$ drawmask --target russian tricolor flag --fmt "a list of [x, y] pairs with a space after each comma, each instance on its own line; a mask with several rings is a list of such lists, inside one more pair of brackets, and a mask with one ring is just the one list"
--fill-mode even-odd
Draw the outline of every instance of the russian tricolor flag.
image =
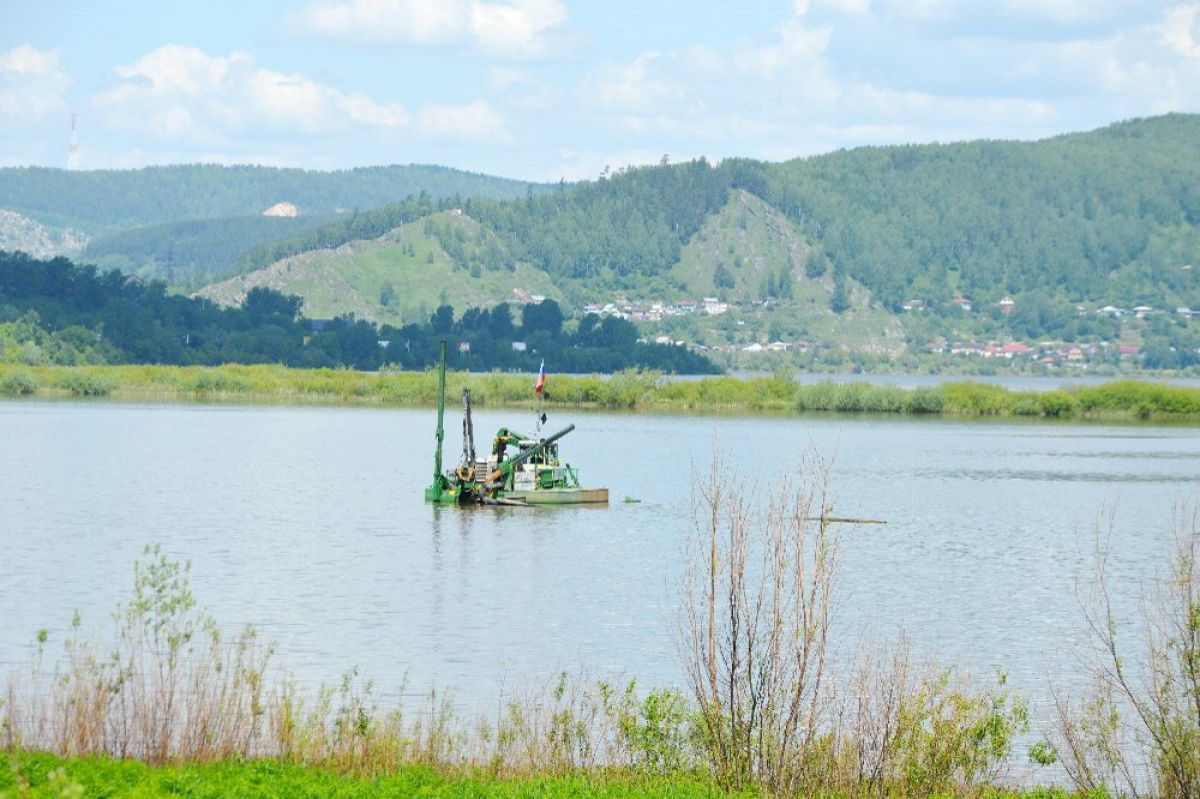
[[544, 358], [542, 358], [539, 373], [536, 381], [534, 390], [536, 394], [540, 396], [543, 394], [543, 390], [546, 378]]

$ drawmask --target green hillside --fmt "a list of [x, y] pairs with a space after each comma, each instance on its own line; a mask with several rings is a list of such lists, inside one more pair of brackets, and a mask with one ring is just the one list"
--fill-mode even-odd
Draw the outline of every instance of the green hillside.
[[840, 313], [830, 309], [837, 283], [821, 249], [810, 244], [786, 216], [745, 190], [733, 190], [726, 205], [708, 219], [681, 250], [680, 259], [665, 275], [678, 283], [688, 300], [711, 296], [738, 305], [738, 313], [728, 318], [707, 319], [702, 317], [664, 326], [673, 335], [710, 346], [751, 343], [764, 336], [773, 340], [835, 342], [850, 349], [891, 354], [904, 348], [905, 333], [894, 317], [873, 299], [870, 292], [852, 279], [845, 280], [846, 306]]
[[239, 304], [251, 288], [266, 287], [304, 298], [304, 315], [325, 319], [351, 312], [356, 318], [391, 324], [424, 322], [437, 306], [448, 303], [460, 311], [470, 307], [489, 307], [499, 302], [517, 300], [516, 290], [562, 300], [564, 296], [545, 273], [515, 261], [499, 238], [462, 213], [438, 212], [418, 221], [409, 222], [376, 239], [351, 241], [332, 249], [314, 250], [278, 261], [266, 268], [205, 287], [197, 294], [227, 306]]
[[832, 261], [865, 285], [895, 311], [904, 300], [948, 301], [959, 291], [981, 301], [994, 302], [1009, 294], [1040, 293], [1068, 302], [1092, 301], [1120, 305], [1200, 305], [1200, 277], [1179, 267], [1200, 260], [1200, 115], [1174, 115], [1117, 124], [1094, 132], [1061, 136], [1041, 142], [970, 142], [957, 144], [866, 148], [768, 166], [759, 165], [757, 193], [796, 220], [803, 233], [824, 245]]
[[[726, 204], [709, 218], [681, 250], [678, 260], [666, 274], [680, 282], [691, 297], [718, 296], [722, 299], [739, 301], [760, 300], [768, 296], [792, 297], [797, 278], [803, 279], [810, 255], [816, 260], [821, 257], [785, 216], [753, 195], [741, 190], [734, 190]], [[821, 294], [824, 287], [805, 280], [802, 292], [807, 295]]]
[[256, 166], [182, 165], [126, 170], [73, 171], [34, 167], [0, 168], [0, 208], [15, 211], [50, 226], [73, 226], [92, 236], [171, 222], [257, 215], [280, 201], [295, 204], [302, 216], [316, 216], [365, 210], [421, 194], [437, 199], [457, 196], [522, 197], [528, 192], [546, 191], [548, 187], [436, 166], [417, 165], [373, 167], [328, 172]]

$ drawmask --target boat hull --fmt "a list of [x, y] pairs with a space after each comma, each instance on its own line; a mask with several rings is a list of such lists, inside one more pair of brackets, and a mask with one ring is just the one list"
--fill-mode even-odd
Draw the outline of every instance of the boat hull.
[[609, 500], [609, 493], [607, 488], [553, 488], [533, 490], [505, 492], [503, 496], [507, 499], [523, 502], [532, 505], [608, 504]]

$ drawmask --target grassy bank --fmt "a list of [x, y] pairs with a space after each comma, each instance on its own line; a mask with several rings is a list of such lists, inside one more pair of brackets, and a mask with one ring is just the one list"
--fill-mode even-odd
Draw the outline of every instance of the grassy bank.
[[427, 767], [414, 766], [374, 778], [341, 775], [330, 770], [266, 760], [249, 761], [231, 760], [200, 764], [183, 764], [153, 767], [136, 761], [123, 761], [100, 757], [63, 759], [49, 754], [12, 754], [6, 768], [0, 769], [0, 797], [143, 797], [186, 796], [194, 799], [240, 797], [371, 799], [378, 797], [423, 797], [427, 799], [478, 797], [501, 799], [564, 797], [605, 799], [731, 796], [698, 777], [638, 778], [621, 774], [500, 779], [481, 773], [446, 774]]
[[[408, 767], [389, 775], [369, 778], [342, 775], [325, 769], [282, 763], [272, 760], [242, 761], [237, 760], [153, 767], [139, 762], [101, 758], [61, 758], [48, 754], [13, 753], [0, 771], [0, 797], [127, 797], [135, 799], [170, 796], [219, 799], [230, 797], [275, 797], [291, 799], [374, 799], [378, 797], [422, 797], [426, 799], [544, 799], [549, 796], [577, 799], [702, 799], [759, 795], [751, 792], [725, 792], [701, 776], [646, 777], [615, 772], [584, 775], [500, 779], [483, 773], [444, 774], [427, 767]], [[994, 789], [979, 792], [979, 796], [994, 799], [1054, 799], [1080, 795], [1056, 789], [1039, 789], [1023, 792]]]
[[[547, 388], [549, 405], [617, 409], [709, 410], [902, 414], [936, 414], [962, 416], [1200, 420], [1200, 389], [1125, 380], [1097, 386], [1079, 386], [1044, 392], [1012, 391], [999, 386], [972, 382], [953, 382], [910, 389], [862, 382], [799, 384], [786, 375], [745, 379], [718, 377], [685, 382], [668, 382], [654, 372], [624, 372], [609, 376], [553, 376]], [[56, 367], [0, 364], [0, 396], [87, 397], [163, 400], [313, 402], [422, 407], [434, 406], [437, 395], [437, 372], [370, 373], [346, 370], [303, 370], [274, 365], [226, 365], [218, 367], [184, 367], [143, 365]], [[463, 386], [471, 389], [475, 404], [498, 406], [525, 404], [531, 400], [532, 378], [526, 374], [449, 374], [448, 391], [454, 397]]]

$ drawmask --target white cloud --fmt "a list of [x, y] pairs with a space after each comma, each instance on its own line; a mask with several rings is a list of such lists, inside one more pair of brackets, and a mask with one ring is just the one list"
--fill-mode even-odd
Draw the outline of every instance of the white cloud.
[[755, 47], [744, 48], [734, 56], [734, 66], [741, 71], [762, 78], [768, 78], [781, 72], [804, 68], [810, 69], [818, 68], [823, 69], [823, 59], [833, 32], [830, 26], [809, 26], [805, 20], [808, 10], [808, 3], [803, 0], [796, 0], [793, 17], [777, 29], [774, 41]]
[[5, 53], [0, 53], [0, 116], [11, 116], [26, 120], [35, 120], [66, 111], [67, 104], [63, 95], [70, 83], [70, 79], [60, 66], [58, 51], [42, 51], [24, 43]]
[[817, 6], [845, 14], [862, 15], [870, 13], [872, 5], [872, 0], [815, 0]]
[[500, 142], [510, 141], [511, 137], [503, 118], [484, 102], [475, 102], [470, 104], [454, 106], [446, 105], [429, 105], [422, 109], [417, 119], [417, 130], [430, 137], [444, 137], [458, 140]]
[[658, 110], [674, 99], [680, 98], [686, 91], [685, 87], [662, 75], [660, 70], [655, 69], [656, 63], [664, 59], [662, 54], [651, 51], [642, 54], [628, 63], [609, 66], [587, 80], [587, 93], [601, 108], [621, 112], [642, 112]]
[[292, 27], [301, 32], [338, 39], [396, 44], [436, 45], [461, 44], [490, 55], [522, 59], [543, 56], [551, 49], [552, 35], [567, 21], [567, 11], [560, 0], [508, 0], [504, 2], [484, 2], [480, 0], [316, 0], [294, 17]]
[[[1158, 5], [1140, 0], [994, 0], [985, 4], [974, 0], [873, 0], [869, 13], [893, 25], [900, 24], [910, 29], [952, 35], [956, 32], [988, 37], [1024, 39], [1037, 38], [1054, 38], [1065, 31], [1086, 32], [1113, 25], [1133, 26], [1157, 14]], [[849, 2], [853, 0], [817, 0], [822, 4]]]
[[470, 28], [477, 46], [485, 52], [502, 56], [535, 57], [545, 55], [549, 48], [547, 33], [563, 24], [567, 18], [566, 10], [559, 0], [514, 0], [508, 3], [488, 3], [476, 2], [471, 4]]
[[520, 69], [509, 66], [492, 66], [487, 69], [487, 80], [490, 87], [494, 90], [496, 98], [511, 108], [526, 112], [535, 112], [550, 111], [561, 101], [555, 88], [545, 80], [524, 69]]
[[434, 44], [452, 41], [461, 37], [467, 29], [469, 3], [464, 0], [345, 0], [341, 2], [324, 0], [310, 4], [300, 13], [294, 22], [300, 30], [330, 37], [374, 41], [420, 44]]
[[409, 124], [409, 114], [399, 104], [379, 103], [358, 92], [345, 93], [296, 74], [287, 74], [259, 67], [247, 53], [213, 56], [193, 47], [167, 45], [153, 50], [134, 63], [115, 69], [122, 82], [94, 98], [95, 105], [118, 127], [142, 131], [163, 139], [192, 139], [198, 142], [213, 142], [244, 131], [325, 133], [356, 127], [387, 129], [401, 128]]
[[1163, 38], [1171, 48], [1184, 57], [1195, 60], [1200, 60], [1200, 4], [1175, 7], [1167, 12], [1163, 26]]

